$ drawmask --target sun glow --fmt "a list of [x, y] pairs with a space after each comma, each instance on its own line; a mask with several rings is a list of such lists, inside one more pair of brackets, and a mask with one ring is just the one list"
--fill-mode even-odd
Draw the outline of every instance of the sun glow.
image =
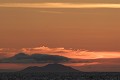
[[73, 3], [2, 3], [1, 2], [0, 7], [14, 7], [21, 8], [19, 7], [24, 8], [120, 8], [120, 4], [111, 4], [101, 3], [103, 4], [99, 3], [88, 3], [90, 4], [86, 3], [87, 4], [83, 3], [85, 4], [81, 3], [77, 3], [79, 4]]

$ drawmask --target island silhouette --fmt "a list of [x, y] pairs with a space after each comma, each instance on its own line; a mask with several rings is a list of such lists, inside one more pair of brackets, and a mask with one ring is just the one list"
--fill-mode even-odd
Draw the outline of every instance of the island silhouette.
[[71, 67], [67, 66], [57, 63], [51, 63], [53, 64], [49, 64], [47, 65], [42, 67], [34, 66], [28, 67], [20, 71], [23, 72], [82, 72]]

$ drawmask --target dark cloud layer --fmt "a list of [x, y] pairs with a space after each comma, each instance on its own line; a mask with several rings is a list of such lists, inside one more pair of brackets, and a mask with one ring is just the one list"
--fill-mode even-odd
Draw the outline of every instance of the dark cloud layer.
[[69, 59], [69, 58], [61, 56], [55, 55], [41, 54], [36, 54], [28, 55], [24, 53], [18, 53], [20, 54], [16, 54], [15, 56], [8, 58], [2, 59], [0, 62], [3, 63], [44, 63], [57, 62], [65, 62], [71, 59]]
[[107, 58], [103, 58], [99, 59], [80, 59], [73, 62], [74, 63], [78, 63], [82, 65], [80, 66], [77, 65], [77, 67], [75, 64], [74, 68], [85, 71], [90, 72], [88, 71], [92, 72], [90, 71], [95, 72], [120, 72], [120, 62], [119, 64], [120, 58], [111, 58], [105, 59]]
[[[94, 72], [92, 71], [99, 72], [120, 72], [120, 62], [119, 64], [120, 58], [110, 58], [108, 59], [99, 59], [87, 60], [90, 62], [97, 62], [97, 64], [90, 65], [86, 65], [88, 64], [78, 67], [75, 68], [80, 69], [84, 71], [90, 71]], [[84, 60], [84, 62], [85, 62], [85, 61]]]
[[91, 63], [96, 62], [100, 64], [107, 63], [114, 64], [115, 63], [119, 64], [120, 58], [100, 58], [96, 59], [77, 59], [71, 60], [71, 63]]

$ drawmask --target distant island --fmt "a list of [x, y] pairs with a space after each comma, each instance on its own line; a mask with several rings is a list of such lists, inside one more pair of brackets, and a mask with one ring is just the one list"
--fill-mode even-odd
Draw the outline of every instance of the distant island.
[[21, 71], [19, 72], [80, 72], [80, 71], [68, 66], [65, 66], [61, 64], [55, 63], [51, 64], [49, 64], [45, 66], [41, 67], [34, 66], [28, 67]]

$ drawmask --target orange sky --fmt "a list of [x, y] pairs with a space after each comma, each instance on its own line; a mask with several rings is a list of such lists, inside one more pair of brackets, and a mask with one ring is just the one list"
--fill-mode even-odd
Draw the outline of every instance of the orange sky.
[[46, 9], [20, 8], [0, 8], [0, 43], [0, 47], [3, 48], [14, 48], [33, 47], [39, 44], [51, 47], [61, 47], [79, 49], [85, 49], [95, 51], [119, 51], [119, 50], [120, 44], [119, 46], [120, 40], [119, 33], [120, 27], [119, 29], [120, 23], [119, 24], [120, 18], [120, 10], [118, 9]]
[[[60, 55], [72, 58], [89, 59], [96, 59], [103, 58], [107, 59], [120, 58], [120, 21], [120, 1], [116, 0], [71, 0], [67, 1], [63, 0], [31, 0], [0, 0], [0, 59], [6, 57], [11, 56], [19, 52], [24, 52], [29, 54], [36, 53], [52, 54], [57, 55], [55, 54]], [[35, 47], [41, 45], [47, 46], [49, 47]], [[112, 61], [109, 65], [114, 65]], [[101, 65], [105, 65], [106, 67], [105, 63], [101, 63]], [[119, 64], [117, 63], [116, 62], [115, 66]], [[98, 67], [98, 64], [94, 66]]]

